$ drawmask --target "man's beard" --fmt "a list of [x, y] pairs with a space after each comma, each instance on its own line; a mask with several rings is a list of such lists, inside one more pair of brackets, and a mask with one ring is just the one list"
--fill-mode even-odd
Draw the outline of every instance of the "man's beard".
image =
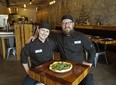
[[75, 30], [73, 29], [68, 30], [70, 31], [64, 30], [63, 29], [63, 33], [66, 35], [69, 35]]

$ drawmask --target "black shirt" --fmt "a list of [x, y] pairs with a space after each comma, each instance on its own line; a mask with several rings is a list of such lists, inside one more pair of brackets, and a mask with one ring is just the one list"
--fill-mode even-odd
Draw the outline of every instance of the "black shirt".
[[88, 53], [88, 58], [87, 62], [95, 63], [94, 62], [95, 52], [95, 48], [93, 44], [89, 38], [84, 34], [80, 32], [75, 31], [69, 36], [67, 36], [62, 33], [63, 32], [59, 33], [55, 33], [54, 35], [54, 32], [51, 36], [51, 38], [57, 42], [58, 50], [59, 48], [60, 54], [62, 59], [66, 59], [74, 61], [80, 63], [82, 63], [84, 59], [84, 51], [85, 49]]
[[44, 63], [52, 59], [53, 59], [53, 50], [55, 50], [56, 49], [55, 44], [51, 39], [47, 39], [43, 44], [38, 38], [36, 39], [32, 42], [31, 41], [28, 45], [27, 43], [23, 49], [22, 48], [21, 55], [21, 63], [28, 63], [28, 58], [30, 55], [31, 61], [31, 67], [35, 67]]

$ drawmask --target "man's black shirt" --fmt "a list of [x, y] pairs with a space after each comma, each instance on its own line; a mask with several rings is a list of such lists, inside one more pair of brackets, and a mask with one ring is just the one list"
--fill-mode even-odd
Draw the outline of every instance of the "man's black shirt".
[[93, 44], [89, 38], [84, 34], [80, 32], [76, 31], [72, 31], [74, 32], [69, 36], [64, 35], [62, 32], [57, 32], [59, 33], [55, 32], [57, 33], [52, 33], [50, 37], [51, 38], [55, 41], [56, 41], [57, 45], [58, 48], [60, 53], [60, 57], [63, 59], [66, 59], [74, 61], [80, 63], [82, 63], [84, 59], [84, 50], [85, 50], [87, 51], [89, 56], [88, 55], [88, 59], [87, 62], [94, 63], [95, 52], [95, 48]]

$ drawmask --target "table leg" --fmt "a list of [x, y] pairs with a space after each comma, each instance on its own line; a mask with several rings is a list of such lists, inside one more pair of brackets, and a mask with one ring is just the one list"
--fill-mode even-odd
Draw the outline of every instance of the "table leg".
[[2, 44], [2, 50], [3, 54], [1, 55], [3, 55], [3, 59], [5, 59], [6, 55], [6, 51], [5, 40], [4, 38], [1, 38]]
[[106, 64], [108, 64], [108, 61], [106, 53], [107, 51], [107, 45], [106, 43], [104, 47], [105, 55]]

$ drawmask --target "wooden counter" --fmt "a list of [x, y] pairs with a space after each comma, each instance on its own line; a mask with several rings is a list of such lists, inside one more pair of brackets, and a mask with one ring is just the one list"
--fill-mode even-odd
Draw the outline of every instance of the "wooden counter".
[[103, 30], [116, 31], [116, 26], [100, 26], [92, 25], [94, 26], [90, 25], [86, 25], [84, 26], [78, 25], [76, 26], [75, 27], [75, 28], [88, 29], [94, 29], [99, 30]]
[[[75, 29], [79, 29], [77, 28], [82, 29], [90, 29], [99, 30], [103, 30], [116, 31], [116, 26], [103, 26], [91, 25], [75, 25]], [[61, 25], [57, 25], [56, 28], [57, 29], [61, 29]]]
[[[76, 27], [75, 25], [75, 30], [78, 31], [82, 32], [88, 35], [100, 36], [103, 37], [108, 38], [112, 38], [116, 39], [116, 26], [100, 26], [90, 25], [86, 25], [80, 26], [82, 25], [77, 25]], [[57, 25], [56, 28], [57, 30], [61, 30], [61, 26], [59, 25]]]

